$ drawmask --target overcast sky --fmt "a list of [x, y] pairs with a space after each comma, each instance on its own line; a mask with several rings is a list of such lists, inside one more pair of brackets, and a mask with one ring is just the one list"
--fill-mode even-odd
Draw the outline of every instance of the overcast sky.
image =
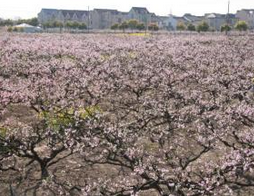
[[[17, 17], [26, 18], [36, 17], [42, 8], [72, 9], [87, 10], [89, 5], [90, 9], [97, 8], [101, 8], [116, 9], [120, 11], [129, 11], [132, 6], [141, 7], [147, 7], [150, 12], [154, 12], [158, 15], [167, 15], [171, 13], [175, 15], [181, 16], [185, 13], [190, 13], [198, 15], [202, 15], [205, 13], [209, 13], [213, 12], [218, 13], [226, 13], [228, 0], [2, 0], [0, 7], [0, 17], [5, 18], [13, 18]], [[231, 0], [230, 7], [230, 12], [234, 14], [237, 10], [245, 8], [246, 9], [254, 9], [254, 0]]]

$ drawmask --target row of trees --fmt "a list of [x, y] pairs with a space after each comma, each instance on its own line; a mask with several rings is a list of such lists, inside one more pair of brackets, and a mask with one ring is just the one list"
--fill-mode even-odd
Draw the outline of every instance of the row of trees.
[[190, 23], [187, 25], [183, 24], [185, 23], [179, 22], [181, 23], [178, 23], [176, 28], [177, 28], [178, 31], [186, 31], [184, 30], [192, 31], [196, 31], [201, 32], [201, 31], [205, 32], [209, 30], [209, 25], [205, 22], [200, 23], [198, 26], [196, 26]]
[[120, 24], [117, 23], [111, 26], [111, 29], [114, 30], [119, 30], [117, 29], [123, 30], [127, 29], [136, 30], [146, 30], [146, 29], [154, 31], [158, 31], [159, 29], [158, 25], [155, 23], [151, 23], [146, 27], [147, 26], [143, 23], [140, 23], [138, 20], [132, 19], [133, 20], [125, 21]]
[[[249, 27], [248, 28], [248, 24], [244, 21], [238, 21], [234, 27], [235, 30], [242, 31], [247, 31]], [[220, 32], [227, 32], [232, 30], [234, 28], [230, 26], [231, 25], [225, 24], [223, 25], [222, 25], [220, 30], [222, 31]]]
[[[178, 23], [177, 28], [177, 30], [181, 31], [185, 31], [186, 30], [191, 31], [206, 32], [210, 30], [210, 28], [207, 22], [204, 21], [202, 22], [196, 26], [190, 23], [186, 25], [187, 24], [181, 23], [183, 22]], [[239, 31], [246, 31], [248, 28], [248, 24], [244, 21], [238, 21], [234, 27], [234, 29], [238, 30]], [[233, 27], [227, 24], [225, 24], [220, 27], [221, 32], [227, 32], [233, 29]]]
[[37, 26], [39, 25], [38, 18], [35, 17], [30, 19], [25, 19], [13, 20], [9, 19], [0, 21], [0, 26], [11, 26], [20, 24], [25, 23], [33, 26]]
[[51, 28], [58, 28], [63, 29], [61, 28], [73, 29], [77, 29], [82, 30], [87, 29], [87, 25], [85, 23], [81, 23], [77, 22], [68, 21], [65, 23], [64, 23], [57, 21], [52, 21], [54, 22], [49, 22], [42, 24], [42, 25], [44, 29]]

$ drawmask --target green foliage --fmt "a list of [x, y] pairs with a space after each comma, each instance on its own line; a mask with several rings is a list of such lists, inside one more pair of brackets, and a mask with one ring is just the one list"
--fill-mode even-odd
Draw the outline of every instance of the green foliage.
[[63, 23], [61, 22], [56, 21], [52, 23], [54, 24], [51, 26], [59, 28], [63, 28]]
[[128, 23], [128, 28], [133, 29], [131, 30], [136, 29], [137, 29], [137, 27], [139, 23], [137, 20], [133, 19], [131, 20], [130, 20], [126, 23]]
[[17, 21], [17, 24], [21, 24], [24, 23], [34, 26], [38, 26], [39, 24], [38, 20], [35, 16], [34, 18], [28, 19], [21, 19]]
[[67, 21], [65, 24], [65, 27], [70, 29], [73, 28], [73, 23], [71, 21]]
[[0, 21], [0, 26], [13, 26], [14, 22], [13, 20], [8, 19], [6, 20]]
[[149, 23], [148, 29], [152, 31], [158, 31], [159, 29], [158, 25], [155, 23], [151, 23], [150, 25]]
[[44, 29], [49, 28], [51, 28], [52, 27], [50, 22], [45, 22], [47, 23], [43, 23], [42, 25]]
[[60, 131], [62, 127], [67, 127], [71, 125], [75, 124], [77, 116], [79, 119], [83, 119], [83, 120], [94, 116], [96, 113], [101, 112], [101, 109], [97, 106], [91, 106], [84, 108], [80, 108], [76, 110], [74, 110], [74, 108], [63, 109], [55, 108], [51, 111], [44, 111], [39, 114], [39, 118], [42, 120], [45, 120], [47, 126], [53, 129], [53, 130]]
[[124, 23], [119, 24], [115, 24], [111, 26], [111, 29], [114, 30], [119, 29], [124, 30], [128, 28], [134, 30], [134, 29], [141, 30], [145, 30], [145, 25], [143, 23], [139, 23], [137, 20], [132, 19], [132, 20], [122, 22]]
[[190, 31], [195, 31], [196, 29], [195, 25], [194, 25], [191, 23], [190, 22], [187, 26], [187, 30]]
[[200, 23], [197, 27], [197, 31], [200, 32], [207, 32], [209, 30], [209, 26], [207, 22], [204, 21]]
[[65, 27], [69, 29], [78, 29], [82, 30], [87, 29], [87, 25], [84, 23], [82, 23], [69, 21], [67, 23], [66, 21]]
[[87, 29], [87, 25], [84, 23], [79, 23], [78, 29], [83, 30]]
[[119, 28], [119, 24], [115, 23], [117, 24], [113, 24], [111, 27], [111, 30], [117, 30]]
[[0, 125], [0, 137], [5, 137], [7, 133], [8, 129], [5, 127]]
[[21, 19], [16, 21], [14, 20], [9, 19], [1, 21], [0, 22], [0, 26], [13, 26], [15, 24], [20, 24], [24, 23], [34, 26], [38, 26], [39, 24], [38, 19], [36, 18], [32, 18], [30, 19]]
[[144, 23], [140, 23], [137, 25], [137, 29], [141, 31], [141, 30], [145, 30], [145, 26]]
[[119, 29], [120, 29], [124, 30], [128, 28], [128, 23], [125, 21], [123, 22], [119, 25]]
[[186, 30], [186, 27], [184, 23], [183, 22], [179, 22], [177, 25], [177, 27], [176, 27], [178, 31], [182, 31]]
[[231, 31], [231, 27], [227, 24], [223, 24], [225, 25], [222, 25], [220, 29], [222, 33], [223, 32], [226, 32]]
[[72, 25], [73, 29], [79, 29], [79, 25], [81, 25], [79, 23], [75, 21], [75, 22], [72, 23]]
[[247, 31], [248, 27], [248, 24], [244, 21], [238, 21], [235, 26], [235, 29], [239, 31]]

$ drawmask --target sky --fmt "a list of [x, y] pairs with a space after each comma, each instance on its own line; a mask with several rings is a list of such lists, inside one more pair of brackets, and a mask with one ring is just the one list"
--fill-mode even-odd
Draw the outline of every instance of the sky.
[[[133, 7], [146, 7], [151, 12], [153, 12], [158, 15], [167, 15], [171, 13], [178, 16], [181, 16], [186, 13], [189, 13], [197, 15], [202, 15], [205, 13], [227, 13], [227, 8], [228, 0], [123, 0], [59, 0], [1, 0], [5, 3], [2, 2], [0, 8], [0, 17], [5, 19], [9, 18], [13, 19], [20, 18], [26, 19], [27, 18], [36, 17], [42, 8], [69, 9], [84, 10], [96, 8], [101, 8], [116, 9], [120, 11], [129, 11]], [[244, 9], [254, 9], [254, 0], [230, 0], [230, 12], [235, 14], [237, 10]]]

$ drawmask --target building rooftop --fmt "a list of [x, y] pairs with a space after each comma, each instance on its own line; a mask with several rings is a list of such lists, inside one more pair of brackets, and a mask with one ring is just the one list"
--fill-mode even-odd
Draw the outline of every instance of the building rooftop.
[[74, 10], [59, 10], [59, 12], [60, 12], [65, 16], [69, 14], [71, 18], [72, 17], [73, 17], [74, 14], [78, 15], [76, 16], [78, 17], [82, 17], [84, 15], [88, 15], [88, 11]]
[[96, 11], [100, 13], [105, 12], [110, 12], [112, 14], [117, 14], [120, 12], [118, 10], [112, 9], [94, 9], [94, 11]]
[[149, 14], [150, 12], [146, 9], [148, 8], [142, 7], [132, 7], [132, 11], [133, 10], [139, 14]]
[[187, 13], [189, 14], [186, 14], [182, 17], [189, 22], [192, 22], [199, 21], [203, 20], [203, 16], [197, 16]]

